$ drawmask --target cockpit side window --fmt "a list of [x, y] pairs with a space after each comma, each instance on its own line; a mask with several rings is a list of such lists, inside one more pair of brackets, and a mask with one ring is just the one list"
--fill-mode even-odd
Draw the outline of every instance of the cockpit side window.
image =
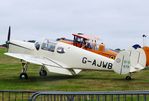
[[49, 42], [49, 40], [45, 40], [42, 44], [41, 49], [49, 51], [54, 52], [56, 44], [56, 43]]
[[51, 43], [49, 43], [48, 46], [48, 51], [54, 52], [55, 48], [55, 44]]
[[41, 49], [46, 50], [47, 48], [47, 43], [43, 43]]

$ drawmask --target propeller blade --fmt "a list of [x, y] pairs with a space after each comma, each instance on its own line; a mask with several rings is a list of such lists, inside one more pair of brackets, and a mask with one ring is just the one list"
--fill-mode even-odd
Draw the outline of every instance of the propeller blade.
[[11, 26], [9, 26], [8, 34], [6, 44], [7, 52], [9, 48], [10, 39], [11, 33]]
[[11, 26], [9, 26], [8, 34], [7, 41], [10, 41], [11, 31]]

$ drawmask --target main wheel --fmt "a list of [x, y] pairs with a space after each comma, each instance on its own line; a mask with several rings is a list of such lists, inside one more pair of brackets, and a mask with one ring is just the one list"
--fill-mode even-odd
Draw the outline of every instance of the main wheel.
[[47, 71], [45, 70], [40, 70], [39, 75], [44, 77], [47, 76]]
[[126, 76], [126, 80], [131, 80], [132, 78], [130, 76]]
[[24, 80], [22, 79], [28, 79], [28, 75], [25, 73], [21, 73], [20, 75], [20, 79]]

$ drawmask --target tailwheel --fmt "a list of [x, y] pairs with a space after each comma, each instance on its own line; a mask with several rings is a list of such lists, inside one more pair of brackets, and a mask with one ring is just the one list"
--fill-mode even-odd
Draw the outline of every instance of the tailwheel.
[[132, 73], [130, 72], [128, 76], [127, 75], [125, 79], [128, 80], [132, 80]]
[[28, 79], [28, 77], [27, 73], [21, 73], [19, 77], [21, 77], [19, 78], [23, 80], [24, 79]]
[[47, 71], [45, 70], [40, 70], [39, 75], [43, 77], [47, 76]]
[[131, 80], [132, 79], [131, 76], [126, 76], [125, 80], [126, 79], [127, 80]]

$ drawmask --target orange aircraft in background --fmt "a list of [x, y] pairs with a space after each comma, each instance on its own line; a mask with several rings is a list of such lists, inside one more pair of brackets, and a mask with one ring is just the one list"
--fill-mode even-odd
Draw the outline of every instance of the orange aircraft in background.
[[[74, 39], [72, 40], [64, 38], [58, 38], [57, 40], [65, 43], [73, 45], [77, 47], [83, 48], [84, 49], [95, 53], [98, 54], [114, 59], [115, 59], [117, 54], [119, 53], [115, 51], [109, 49], [109, 50], [106, 49], [104, 44], [102, 43], [98, 45], [96, 42], [100, 39], [96, 36], [91, 36], [86, 34], [80, 33], [76, 33], [78, 34], [72, 34], [74, 37]], [[149, 47], [147, 46], [143, 46], [145, 47], [142, 47], [145, 52], [147, 61], [146, 64], [146, 66], [149, 66]], [[140, 45], [139, 48], [141, 48]]]
[[146, 57], [146, 66], [149, 66], [149, 47], [148, 46], [144, 46], [143, 49], [145, 51]]
[[99, 38], [95, 36], [91, 36], [86, 34], [79, 33], [75, 34], [71, 34], [75, 37], [73, 38], [75, 39], [71, 40], [64, 38], [60, 38], [56, 40], [69, 44], [73, 45], [77, 47], [83, 48], [84, 49], [95, 53], [98, 54], [114, 59], [115, 59], [115, 58], [117, 54], [118, 53], [114, 51], [109, 49], [110, 50], [105, 49], [105, 45], [102, 43], [98, 45], [96, 42], [100, 39]]

